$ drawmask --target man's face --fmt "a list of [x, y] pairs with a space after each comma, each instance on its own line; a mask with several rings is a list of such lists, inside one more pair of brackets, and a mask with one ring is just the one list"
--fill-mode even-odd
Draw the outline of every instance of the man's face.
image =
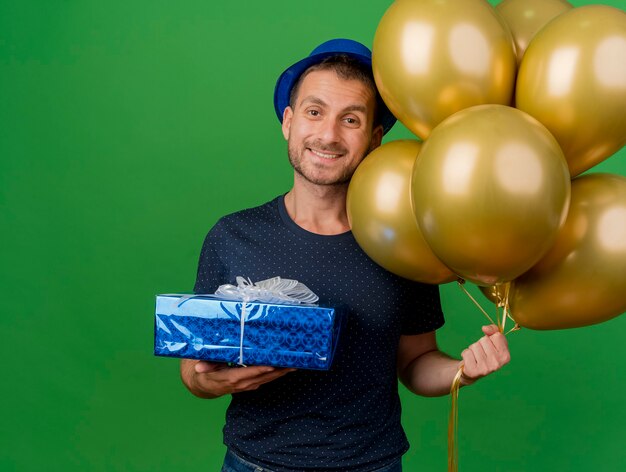
[[380, 144], [382, 137], [382, 127], [378, 126], [373, 130], [375, 99], [373, 91], [359, 80], [346, 80], [339, 78], [334, 70], [319, 70], [311, 72], [302, 79], [293, 110], [290, 106], [285, 109], [282, 128], [284, 137], [288, 140], [289, 159], [297, 174], [313, 184], [322, 185], [339, 185], [348, 183], [361, 160], [372, 150]]

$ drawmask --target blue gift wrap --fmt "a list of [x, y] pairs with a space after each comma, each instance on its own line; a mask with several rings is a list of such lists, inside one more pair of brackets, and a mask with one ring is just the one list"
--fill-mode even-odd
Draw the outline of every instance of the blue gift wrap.
[[157, 296], [156, 301], [154, 336], [154, 355], [161, 356], [198, 359], [219, 362], [228, 362], [246, 365], [266, 365], [307, 369], [326, 370], [330, 368], [347, 315], [347, 307], [339, 306], [298, 305], [224, 300], [212, 296], [196, 295], [169, 294]]

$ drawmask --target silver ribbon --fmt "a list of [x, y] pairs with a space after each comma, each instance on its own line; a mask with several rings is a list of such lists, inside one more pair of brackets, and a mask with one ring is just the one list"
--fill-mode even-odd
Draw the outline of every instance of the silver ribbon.
[[243, 365], [243, 346], [244, 328], [247, 315], [246, 310], [247, 303], [255, 301], [257, 302], [281, 304], [313, 304], [317, 302], [319, 297], [303, 284], [294, 279], [283, 279], [280, 277], [275, 277], [254, 283], [249, 279], [237, 275], [236, 279], [237, 285], [228, 284], [220, 285], [214, 294], [220, 298], [228, 300], [242, 301], [242, 306], [240, 320], [240, 347], [238, 364]]
[[319, 297], [303, 284], [295, 280], [275, 277], [254, 283], [249, 279], [237, 275], [236, 279], [237, 285], [226, 284], [221, 286], [216, 290], [215, 295], [228, 300], [238, 300], [248, 302], [255, 301], [267, 303], [310, 304], [317, 303]]

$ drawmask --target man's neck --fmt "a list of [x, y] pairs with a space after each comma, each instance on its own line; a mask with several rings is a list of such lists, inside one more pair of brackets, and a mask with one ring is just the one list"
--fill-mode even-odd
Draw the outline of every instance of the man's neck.
[[346, 211], [346, 199], [348, 184], [329, 186], [324, 186], [313, 184], [301, 178], [296, 174], [293, 187], [285, 196], [285, 204], [287, 212], [293, 221], [304, 229], [310, 232], [325, 235], [334, 235], [344, 233], [350, 229]]

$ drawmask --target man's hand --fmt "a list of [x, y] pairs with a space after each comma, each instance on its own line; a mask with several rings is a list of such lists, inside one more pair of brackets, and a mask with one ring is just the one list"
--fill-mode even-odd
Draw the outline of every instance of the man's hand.
[[462, 385], [468, 385], [481, 378], [489, 374], [498, 370], [510, 361], [510, 355], [508, 347], [508, 343], [504, 335], [500, 333], [496, 325], [482, 326], [483, 333], [486, 335], [470, 346], [462, 352], [462, 356], [464, 364], [463, 373], [461, 380]]
[[186, 359], [182, 359], [180, 368], [182, 381], [192, 394], [202, 398], [216, 398], [226, 394], [255, 390], [263, 384], [276, 379], [296, 369], [288, 368], [279, 368], [267, 366], [229, 367], [225, 364]]

